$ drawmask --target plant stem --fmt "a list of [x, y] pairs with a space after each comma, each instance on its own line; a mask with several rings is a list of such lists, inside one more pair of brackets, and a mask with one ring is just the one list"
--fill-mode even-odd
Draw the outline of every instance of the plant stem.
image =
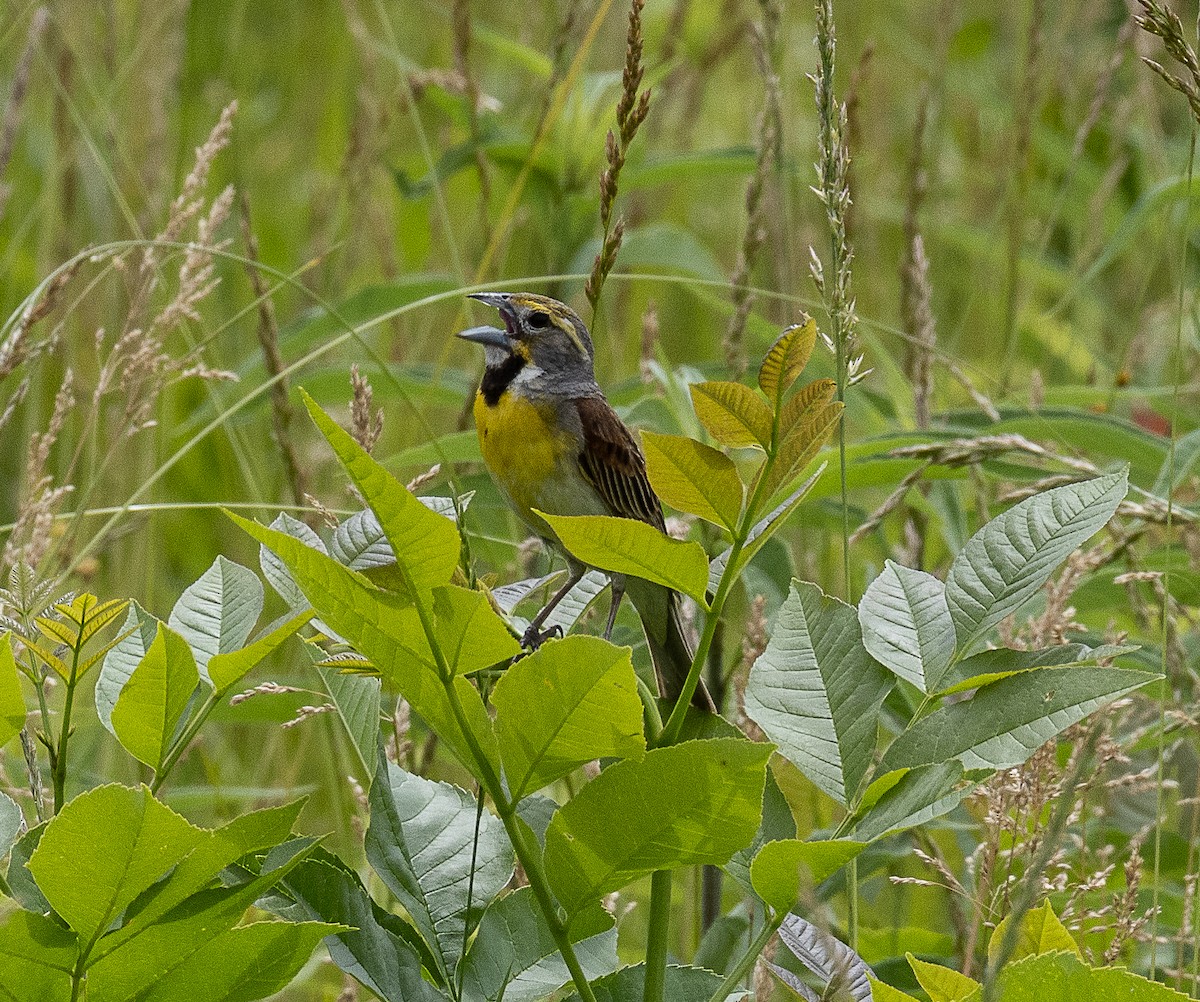
[[53, 782], [54, 792], [54, 814], [57, 815], [65, 802], [65, 787], [67, 767], [67, 753], [74, 694], [77, 681], [76, 675], [79, 658], [79, 643], [77, 642], [72, 655], [72, 664], [65, 697], [59, 741], [54, 756]]
[[780, 914], [767, 922], [710, 998], [708, 1002], [723, 1002], [751, 969], [758, 958], [780, 926], [784, 915]]
[[191, 719], [178, 740], [172, 747], [158, 770], [151, 785], [151, 792], [156, 794], [166, 778], [203, 725], [222, 694], [214, 690]]
[[652, 877], [646, 967], [643, 998], [645, 1002], [664, 1002], [665, 974], [667, 960], [672, 883], [672, 872], [667, 869], [653, 872]]

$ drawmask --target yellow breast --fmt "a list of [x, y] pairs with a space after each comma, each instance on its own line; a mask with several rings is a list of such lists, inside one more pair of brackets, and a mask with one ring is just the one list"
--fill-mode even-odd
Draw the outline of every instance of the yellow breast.
[[474, 414], [483, 459], [496, 482], [507, 495], [523, 519], [531, 525], [545, 526], [531, 515], [531, 508], [546, 510], [543, 500], [548, 486], [561, 478], [567, 466], [574, 467], [575, 444], [572, 436], [557, 429], [553, 405], [535, 403], [511, 392], [505, 392], [493, 407], [487, 404], [482, 394], [476, 395]]

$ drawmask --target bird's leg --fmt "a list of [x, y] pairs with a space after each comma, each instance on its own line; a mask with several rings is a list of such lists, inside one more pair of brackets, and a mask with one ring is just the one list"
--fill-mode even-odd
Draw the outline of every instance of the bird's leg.
[[619, 608], [625, 589], [625, 576], [621, 574], [615, 574], [610, 577], [611, 595], [611, 603], [606, 627], [602, 637], [606, 640], [610, 640]]
[[572, 563], [568, 579], [531, 621], [520, 642], [522, 647], [531, 650], [536, 650], [545, 640], [562, 635], [562, 627], [556, 626], [543, 633], [540, 628], [551, 613], [561, 601], [579, 582], [588, 570], [585, 566]]

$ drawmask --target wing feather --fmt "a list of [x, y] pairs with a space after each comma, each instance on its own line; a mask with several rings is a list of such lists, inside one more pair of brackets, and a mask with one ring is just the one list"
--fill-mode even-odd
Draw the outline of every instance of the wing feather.
[[659, 500], [648, 479], [643, 455], [633, 435], [603, 397], [590, 397], [575, 401], [583, 430], [584, 446], [578, 460], [582, 473], [597, 491], [614, 515], [646, 522], [665, 532], [665, 525]]

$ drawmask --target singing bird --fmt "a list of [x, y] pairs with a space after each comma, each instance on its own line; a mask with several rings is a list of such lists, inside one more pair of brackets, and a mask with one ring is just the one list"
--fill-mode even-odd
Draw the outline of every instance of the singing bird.
[[[534, 648], [549, 636], [541, 630], [549, 614], [589, 570], [564, 549], [550, 527], [535, 511], [556, 515], [606, 515], [641, 520], [666, 533], [661, 504], [650, 483], [640, 445], [609, 404], [595, 379], [593, 346], [587, 327], [575, 312], [557, 300], [536, 294], [488, 292], [469, 297], [498, 309], [505, 328], [481, 326], [462, 331], [458, 337], [484, 346], [486, 367], [473, 407], [483, 460], [500, 490], [532, 532], [564, 553], [570, 570], [567, 580], [532, 621], [521, 643]], [[681, 618], [680, 595], [664, 586], [642, 579], [610, 573], [612, 596], [604, 637], [609, 638], [623, 594], [628, 594], [641, 618], [663, 697], [678, 698], [694, 654]], [[713, 711], [712, 701], [701, 680], [692, 701], [697, 707]]]

